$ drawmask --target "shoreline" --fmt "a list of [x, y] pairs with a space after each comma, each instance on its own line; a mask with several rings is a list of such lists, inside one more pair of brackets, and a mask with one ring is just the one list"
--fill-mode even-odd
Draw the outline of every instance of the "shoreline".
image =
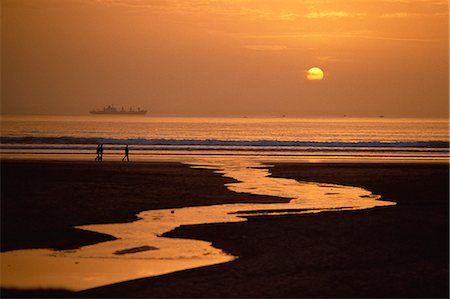
[[[361, 296], [374, 295], [396, 295], [414, 297], [425, 295], [433, 297], [442, 295], [446, 286], [448, 295], [448, 283], [443, 283], [443, 278], [448, 278], [448, 257], [442, 255], [446, 248], [448, 254], [448, 199], [442, 200], [448, 192], [448, 164], [385, 164], [299, 163], [268, 163], [276, 166], [269, 168], [272, 176], [294, 178], [315, 178], [319, 182], [340, 184], [342, 180], [348, 181], [345, 185], [358, 185], [375, 193], [381, 193], [366, 186], [375, 177], [379, 177], [378, 186], [371, 184], [384, 193], [392, 189], [388, 195], [398, 198], [387, 198], [382, 194], [382, 199], [392, 199], [398, 203], [398, 207], [346, 212], [328, 212], [317, 215], [260, 216], [250, 217], [248, 222], [184, 226], [165, 234], [169, 236], [194, 238], [213, 242], [214, 246], [241, 257], [236, 262], [182, 271], [160, 276], [135, 280], [89, 290], [79, 293], [68, 293], [63, 296], [111, 297], [149, 297], [222, 297], [245, 296], [258, 297], [262, 296], [313, 297]], [[417, 269], [412, 265], [401, 264], [394, 272], [406, 286], [402, 292], [382, 279], [389, 286], [376, 292], [376, 287], [380, 288], [380, 279], [357, 287], [343, 286], [333, 290], [323, 284], [326, 277], [322, 277], [314, 269], [322, 267], [329, 270], [337, 262], [323, 253], [332, 249], [323, 234], [335, 241], [334, 245], [349, 250], [345, 245], [352, 241], [363, 239], [366, 243], [359, 241], [356, 250], [363, 255], [368, 253], [363, 249], [372, 248], [366, 261], [359, 261], [359, 264], [376, 263], [377, 258], [373, 248], [380, 248], [380, 244], [375, 244], [365, 233], [364, 228], [369, 229], [379, 239], [383, 241], [381, 249], [385, 250], [385, 259], [401, 253], [400, 260], [412, 261], [404, 256], [417, 256], [418, 251], [431, 257], [419, 256], [421, 273], [429, 273], [431, 277], [424, 279], [430, 283], [429, 289], [418, 282]], [[145, 173], [153, 173], [154, 177], [168, 176], [179, 184], [183, 184], [181, 177], [191, 173], [184, 184], [191, 185], [192, 181], [201, 180], [216, 183], [208, 190], [193, 188], [190, 196], [198, 198], [199, 194], [214, 190], [215, 196], [238, 202], [239, 195], [248, 198], [248, 195], [234, 194], [223, 187], [223, 183], [229, 180], [209, 170], [185, 168], [171, 163], [138, 163], [127, 164], [145, 168]], [[405, 235], [427, 237], [426, 231], [438, 239], [429, 241], [430, 249], [419, 247], [417, 241], [405, 239]], [[358, 280], [357, 263], [346, 254], [343, 258], [349, 263], [346, 276]], [[412, 230], [424, 225], [420, 232], [408, 231], [403, 222], [415, 220]], [[313, 285], [308, 287], [297, 279], [312, 275]], [[397, 232], [400, 242], [391, 239], [389, 229], [394, 229], [400, 225]], [[28, 296], [26, 291], [6, 291], [5, 295]], [[347, 241], [333, 234], [333, 228], [337, 224]], [[295, 278], [295, 286], [288, 287], [278, 277], [284, 277], [289, 281]], [[299, 262], [292, 253], [293, 248], [305, 255]], [[269, 276], [275, 285], [271, 289], [263, 283]], [[118, 174], [111, 167], [121, 165], [113, 161], [106, 171]], [[234, 286], [229, 289], [216, 289], [218, 283]], [[386, 271], [377, 272], [392, 278], [388, 263]], [[315, 250], [310, 253], [303, 252], [305, 243]], [[435, 195], [435, 200], [423, 199], [424, 194]], [[405, 186], [412, 182], [411, 191], [405, 193]], [[354, 222], [359, 224], [357, 232], [352, 232]], [[198, 280], [202, 278], [208, 280], [208, 286]], [[393, 242], [397, 245], [392, 250], [387, 247]], [[4, 165], [2, 160], [2, 185], [4, 177]], [[363, 266], [360, 275], [368, 275]], [[314, 295], [313, 288], [323, 291]], [[298, 267], [295, 272], [289, 260]], [[408, 246], [413, 249], [409, 253], [404, 249]], [[34, 163], [28, 161], [16, 162], [20, 164]], [[178, 181], [174, 173], [182, 174]], [[446, 178], [446, 190], [441, 186]], [[34, 162], [45, 165], [49, 161]], [[271, 265], [274, 258], [279, 265]], [[364, 172], [371, 180], [364, 179]], [[392, 181], [387, 183], [386, 174]], [[69, 162], [54, 162], [65, 165]], [[263, 200], [257, 196], [253, 200]], [[88, 166], [96, 163], [86, 162]], [[405, 277], [412, 273], [412, 278]], [[172, 196], [170, 204], [174, 205]], [[438, 274], [431, 275], [432, 270]], [[277, 275], [270, 276], [271, 271]], [[264, 198], [271, 201], [275, 198]], [[338, 270], [343, 270], [341, 265]]]
[[[279, 163], [312, 164], [450, 164], [450, 157], [438, 157], [440, 158], [420, 157], [392, 156], [379, 156], [331, 155], [280, 155], [276, 154], [272, 155], [239, 154], [233, 154], [227, 153], [219, 154], [215, 153], [207, 154], [191, 154], [187, 152], [181, 153], [165, 153], [144, 155], [132, 153], [130, 158], [130, 162], [137, 163], [181, 163], [189, 161], [197, 161], [211, 158], [216, 159], [248, 159], [263, 162], [269, 161], [268, 164]], [[94, 162], [95, 152], [90, 153], [80, 153], [76, 154], [72, 153], [61, 154], [49, 153], [26, 153], [20, 154], [0, 153], [0, 161], [40, 161], [63, 162], [83, 162], [87, 163]], [[122, 163], [123, 152], [118, 153], [109, 153], [104, 155], [105, 159], [102, 163]]]

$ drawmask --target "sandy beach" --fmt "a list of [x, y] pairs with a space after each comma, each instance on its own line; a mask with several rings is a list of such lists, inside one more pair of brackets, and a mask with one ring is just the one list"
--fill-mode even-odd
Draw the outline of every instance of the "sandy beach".
[[[24, 291], [2, 290], [2, 297], [210, 297], [448, 297], [448, 164], [369, 164], [279, 163], [270, 168], [271, 176], [363, 187], [387, 200], [398, 202], [396, 206], [375, 208], [370, 210], [322, 213], [314, 215], [262, 216], [252, 217], [246, 222], [183, 226], [165, 235], [175, 237], [192, 238], [211, 241], [213, 245], [240, 258], [232, 262], [114, 284], [76, 293], [63, 291]], [[111, 236], [73, 229], [72, 226], [97, 223], [112, 223], [136, 220], [136, 213], [144, 210], [243, 202], [282, 202], [286, 199], [230, 192], [223, 184], [232, 180], [206, 169], [192, 169], [183, 164], [160, 162], [107, 163], [46, 161], [23, 161], [3, 160], [2, 165], [2, 251], [29, 248], [45, 248], [68, 249], [111, 239]]]

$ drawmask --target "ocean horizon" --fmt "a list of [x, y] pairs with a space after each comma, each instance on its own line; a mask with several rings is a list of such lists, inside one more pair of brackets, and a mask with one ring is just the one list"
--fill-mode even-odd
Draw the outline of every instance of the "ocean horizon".
[[226, 156], [265, 157], [273, 159], [316, 160], [338, 160], [347, 161], [351, 160], [424, 161], [447, 162], [449, 157], [449, 123], [448, 119], [430, 118], [245, 118], [175, 117], [75, 116], [9, 115], [1, 117], [1, 141], [0, 150], [3, 158], [35, 158], [87, 159], [94, 154], [97, 144], [103, 144], [106, 158], [113, 160], [122, 155], [124, 145], [129, 145], [130, 155], [136, 160], [141, 160], [187, 156]]

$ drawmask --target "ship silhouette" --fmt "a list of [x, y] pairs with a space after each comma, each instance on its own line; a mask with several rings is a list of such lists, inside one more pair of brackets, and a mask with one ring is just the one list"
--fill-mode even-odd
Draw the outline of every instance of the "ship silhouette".
[[147, 112], [147, 110], [143, 110], [138, 107], [135, 111], [131, 106], [127, 111], [123, 106], [120, 110], [114, 107], [114, 105], [108, 105], [103, 108], [103, 110], [94, 110], [90, 111], [90, 114], [103, 115], [145, 115]]

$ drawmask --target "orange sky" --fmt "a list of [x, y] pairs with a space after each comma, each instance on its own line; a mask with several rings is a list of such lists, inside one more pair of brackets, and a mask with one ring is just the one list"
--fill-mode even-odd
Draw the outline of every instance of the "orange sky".
[[[227, 0], [2, 0], [2, 114], [84, 114], [93, 108], [99, 108], [109, 104], [147, 108], [149, 116], [341, 116], [351, 116], [448, 117], [448, 1], [436, 0]], [[321, 81], [306, 81], [305, 71], [316, 65], [325, 71], [325, 78]]]

